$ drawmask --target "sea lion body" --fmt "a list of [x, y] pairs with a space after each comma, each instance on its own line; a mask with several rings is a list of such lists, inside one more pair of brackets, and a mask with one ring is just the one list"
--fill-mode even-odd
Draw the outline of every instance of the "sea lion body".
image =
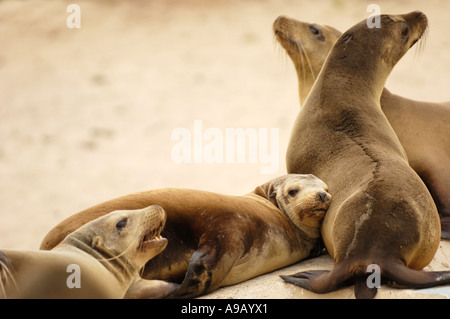
[[[288, 175], [273, 180], [256, 188], [253, 192], [243, 196], [233, 196], [197, 190], [169, 188], [137, 193], [118, 198], [93, 207], [70, 217], [55, 227], [44, 239], [41, 248], [46, 249], [50, 248], [62, 239], [65, 234], [78, 228], [86, 221], [119, 209], [133, 209], [153, 204], [163, 207], [168, 217], [162, 236], [168, 239], [168, 245], [164, 252], [149, 262], [146, 266], [142, 277], [148, 279], [154, 279], [181, 284], [170, 297], [175, 298], [190, 298], [210, 292], [221, 286], [231, 285], [299, 261], [321, 250], [319, 227], [330, 202], [330, 197], [323, 182], [311, 175]], [[288, 219], [286, 209], [290, 213], [294, 211], [298, 219]], [[293, 196], [283, 196], [289, 193]]]
[[[450, 164], [450, 103], [435, 103], [412, 100], [393, 94], [384, 88], [381, 97], [381, 107], [388, 120], [399, 139], [407, 155], [410, 165], [422, 179], [431, 193], [441, 217], [442, 238], [450, 238], [450, 170], [447, 169]], [[331, 26], [306, 23], [285, 17], [279, 17], [274, 23], [274, 32], [277, 39], [286, 51], [294, 64], [298, 78], [300, 103], [302, 106], [315, 81], [329, 52], [342, 33]]]
[[[122, 298], [129, 289], [138, 282], [142, 285], [146, 284], [148, 289], [152, 288], [152, 282], [143, 280], [138, 276], [138, 272], [145, 263], [164, 249], [168, 240], [159, 237], [159, 233], [164, 225], [165, 213], [160, 207], [151, 206], [137, 211], [125, 211], [115, 212], [92, 221], [77, 230], [68, 236], [58, 245], [50, 251], [16, 250], [0, 250], [0, 297], [7, 298], [50, 298], [54, 299], [93, 298]], [[119, 221], [124, 225], [119, 230], [117, 226]], [[72, 272], [77, 279], [71, 279]], [[162, 290], [158, 284], [158, 294]]]
[[[73, 250], [65, 248], [49, 251], [17, 250], [3, 250], [3, 254], [7, 257], [16, 274], [14, 279], [17, 287], [21, 287], [19, 291], [15, 291], [12, 293], [7, 293], [5, 297], [10, 298], [28, 298], [37, 299], [46, 298], [56, 299], [65, 298], [69, 299], [82, 298], [122, 298], [126, 290], [111, 272], [105, 271], [105, 267], [98, 261], [94, 262], [91, 256], [86, 253]], [[80, 279], [80, 288], [69, 288], [67, 280], [71, 274], [70, 269], [70, 265], [77, 265], [82, 269]]]
[[422, 287], [441, 284], [450, 281], [450, 273], [427, 273], [418, 271], [431, 261], [438, 247], [440, 239], [440, 223], [435, 204], [425, 185], [408, 164], [406, 154], [380, 106], [380, 98], [385, 81], [395, 64], [420, 37], [427, 25], [426, 16], [419, 12], [399, 16], [381, 15], [382, 28], [369, 30], [365, 20], [351, 28], [340, 37], [329, 54], [324, 65], [295, 122], [287, 152], [287, 167], [289, 172], [308, 172], [326, 181], [334, 198], [322, 225], [321, 232], [326, 248], [336, 263], [331, 271], [310, 271], [282, 277], [287, 281], [318, 293], [334, 291], [345, 284], [354, 282], [356, 298], [373, 297], [376, 293], [376, 287], [370, 289], [366, 284], [369, 265], [376, 264], [381, 268], [381, 277], [409, 287]]

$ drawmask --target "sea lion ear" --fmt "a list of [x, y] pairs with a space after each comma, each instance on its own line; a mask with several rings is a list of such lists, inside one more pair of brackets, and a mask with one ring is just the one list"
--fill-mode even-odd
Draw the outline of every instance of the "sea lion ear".
[[273, 204], [278, 208], [279, 208], [278, 203], [276, 198], [277, 192], [278, 191], [274, 188], [272, 188], [270, 193], [269, 194], [268, 198], [271, 203]]
[[338, 40], [336, 44], [336, 46], [346, 46], [352, 39], [353, 41], [353, 33], [345, 33], [345, 34], [341, 36]]
[[91, 248], [94, 249], [98, 246], [101, 246], [103, 242], [102, 238], [99, 236], [95, 236], [97, 237], [94, 237], [91, 244]]

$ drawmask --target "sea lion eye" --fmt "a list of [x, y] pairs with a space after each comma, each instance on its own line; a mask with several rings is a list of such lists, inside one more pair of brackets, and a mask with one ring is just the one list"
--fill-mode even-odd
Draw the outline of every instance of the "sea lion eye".
[[293, 197], [300, 191], [297, 189], [291, 189], [293, 190], [289, 190], [288, 195], [289, 193], [289, 196]]
[[311, 25], [309, 28], [310, 32], [314, 35], [318, 35], [320, 33], [318, 29]]
[[124, 218], [120, 220], [116, 225], [117, 230], [119, 230], [119, 231], [123, 229], [127, 224], [127, 218]]
[[402, 33], [402, 38], [405, 39], [408, 35], [409, 31], [409, 27], [406, 25], [403, 30]]

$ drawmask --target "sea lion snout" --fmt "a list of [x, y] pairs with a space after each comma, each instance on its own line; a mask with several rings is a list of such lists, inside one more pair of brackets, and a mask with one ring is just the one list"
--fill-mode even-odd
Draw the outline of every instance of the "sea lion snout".
[[273, 24], [273, 29], [275, 33], [275, 34], [280, 33], [286, 26], [286, 25], [290, 24], [290, 20], [285, 16], [281, 15], [282, 16], [277, 17]]
[[417, 22], [423, 26], [423, 24], [427, 25], [427, 18], [425, 14], [422, 12], [417, 10], [415, 11], [414, 11], [404, 15], [405, 20], [410, 21], [408, 20], [412, 20], [412, 22]]
[[331, 195], [329, 193], [321, 191], [322, 192], [318, 192], [317, 195], [322, 203], [330, 203], [331, 201]]
[[403, 17], [408, 24], [409, 28], [413, 30], [415, 34], [413, 36], [414, 38], [411, 45], [412, 46], [421, 38], [428, 26], [428, 20], [425, 14], [420, 11], [413, 11], [413, 12], [403, 15]]

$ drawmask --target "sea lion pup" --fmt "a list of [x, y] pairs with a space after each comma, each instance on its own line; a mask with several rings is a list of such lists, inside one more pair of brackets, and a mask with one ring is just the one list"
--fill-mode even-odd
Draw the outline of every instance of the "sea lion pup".
[[[409, 164], [421, 178], [428, 188], [436, 204], [441, 220], [441, 238], [450, 238], [450, 172], [447, 168], [450, 164], [450, 103], [432, 103], [412, 100], [390, 93], [385, 87], [381, 96], [381, 105], [382, 109], [398, 137], [408, 157]], [[276, 38], [286, 51], [293, 62], [297, 73], [300, 100], [302, 106], [315, 81], [330, 50], [342, 33], [330, 26], [306, 23], [281, 16], [274, 23], [273, 27]]]
[[[168, 239], [168, 246], [162, 253], [147, 264], [142, 275], [144, 279], [157, 279], [177, 284], [177, 288], [170, 298], [191, 298], [211, 292], [219, 287], [231, 285], [294, 263], [312, 255], [318, 254], [323, 248], [320, 238], [320, 224], [330, 203], [331, 197], [324, 182], [311, 175], [301, 175], [293, 174], [280, 177], [255, 188], [253, 192], [243, 196], [232, 196], [198, 190], [167, 188], [133, 194], [108, 201], [71, 216], [52, 229], [42, 242], [41, 249], [48, 249], [57, 244], [68, 232], [72, 232], [89, 220], [118, 209], [133, 209], [158, 203], [167, 212], [167, 223], [161, 235]], [[128, 298], [145, 298], [145, 291], [141, 293], [133, 292]]]
[[168, 285], [164, 287], [158, 282], [153, 282], [139, 277], [138, 272], [145, 264], [149, 260], [161, 252], [167, 246], [167, 240], [159, 236], [164, 225], [166, 217], [164, 210], [157, 206], [151, 206], [143, 209], [131, 211], [118, 211], [91, 221], [70, 234], [58, 245], [50, 251], [12, 250], [0, 250], [0, 298], [55, 298], [59, 299], [72, 298], [122, 298], [129, 288], [132, 292], [134, 286], [144, 287], [148, 290], [156, 289], [160, 295], [162, 289], [166, 288], [170, 293], [172, 286]]
[[423, 13], [417, 11], [403, 15], [380, 15], [381, 28], [368, 28], [365, 20], [352, 27], [339, 38], [329, 54], [322, 69], [295, 122], [287, 152], [287, 167], [289, 172], [309, 172], [326, 181], [334, 198], [321, 226], [322, 238], [329, 253], [336, 263], [331, 271], [308, 271], [281, 278], [316, 293], [328, 293], [354, 281], [356, 298], [373, 297], [378, 288], [369, 288], [365, 281], [369, 277], [368, 266], [374, 264], [380, 267], [382, 279], [389, 279], [402, 286], [418, 288], [438, 285], [450, 282], [450, 272], [418, 272], [432, 260], [440, 242], [440, 223], [436, 207], [431, 196], [423, 182], [408, 164], [406, 155], [396, 135], [380, 108], [380, 97], [386, 80], [393, 67], [409, 48], [417, 42], [427, 27], [427, 19]]

